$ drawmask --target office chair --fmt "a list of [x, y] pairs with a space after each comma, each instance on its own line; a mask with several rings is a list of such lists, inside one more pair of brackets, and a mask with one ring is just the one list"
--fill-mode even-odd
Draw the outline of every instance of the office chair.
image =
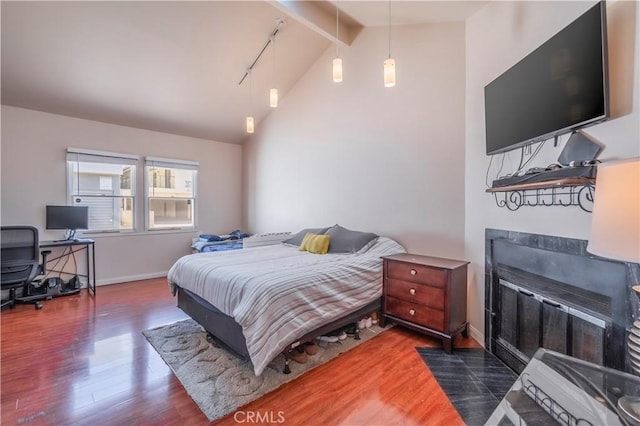
[[[12, 308], [18, 303], [25, 303], [34, 304], [36, 309], [42, 309], [42, 303], [38, 301], [49, 297], [45, 294], [33, 295], [28, 296], [28, 288], [36, 276], [45, 273], [46, 257], [51, 251], [42, 251], [42, 263], [39, 263], [40, 252], [39, 247], [38, 229], [31, 226], [2, 226], [0, 239], [1, 257], [0, 267], [1, 271], [1, 277], [0, 282], [2, 290], [9, 290], [9, 297], [1, 301], [0, 308], [7, 306]], [[16, 296], [16, 289], [23, 288], [21, 297]]]

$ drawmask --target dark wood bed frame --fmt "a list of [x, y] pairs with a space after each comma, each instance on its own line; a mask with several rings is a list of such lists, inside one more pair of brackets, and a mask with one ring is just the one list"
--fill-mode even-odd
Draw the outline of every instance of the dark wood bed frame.
[[[250, 360], [241, 326], [231, 317], [221, 312], [210, 303], [194, 293], [174, 284], [173, 289], [178, 299], [178, 307], [199, 323], [216, 342], [221, 344], [243, 360]], [[334, 320], [300, 337], [281, 350], [285, 357], [284, 374], [290, 374], [288, 353], [303, 343], [311, 341], [316, 338], [356, 322], [371, 313], [380, 309], [381, 305], [381, 297], [369, 304], [349, 314]], [[355, 338], [359, 339], [357, 326]]]

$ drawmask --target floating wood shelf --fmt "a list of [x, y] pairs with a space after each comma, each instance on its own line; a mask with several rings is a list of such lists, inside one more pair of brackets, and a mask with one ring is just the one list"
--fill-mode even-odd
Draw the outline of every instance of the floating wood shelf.
[[542, 182], [526, 183], [485, 189], [487, 193], [493, 193], [496, 203], [500, 207], [505, 207], [513, 211], [518, 209], [523, 206], [578, 206], [583, 210], [587, 212], [592, 212], [593, 196], [596, 178], [572, 177]]

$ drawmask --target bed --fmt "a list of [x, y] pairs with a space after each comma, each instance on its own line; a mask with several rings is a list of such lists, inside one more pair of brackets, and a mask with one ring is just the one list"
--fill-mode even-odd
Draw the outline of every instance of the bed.
[[204, 327], [206, 331], [242, 357], [250, 359], [256, 375], [260, 375], [275, 357], [298, 344], [355, 321], [379, 308], [382, 289], [382, 256], [406, 251], [402, 246], [390, 238], [380, 237], [358, 253], [315, 254], [300, 250], [297, 246], [280, 244], [229, 251], [193, 254], [180, 258], [171, 268], [168, 274], [169, 285], [178, 298], [178, 306]]

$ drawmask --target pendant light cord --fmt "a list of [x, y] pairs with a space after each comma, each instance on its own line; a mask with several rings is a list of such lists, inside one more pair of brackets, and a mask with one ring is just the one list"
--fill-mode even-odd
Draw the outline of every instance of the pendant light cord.
[[336, 0], [336, 57], [339, 57], [339, 0]]
[[248, 69], [247, 72], [247, 74], [249, 78], [249, 112], [251, 115], [253, 111], [252, 104], [252, 69]]
[[388, 50], [389, 54], [388, 58], [391, 58], [391, 10], [391, 0], [389, 0], [388, 5]]
[[276, 51], [275, 36], [273, 36], [271, 40], [272, 40], [272, 81], [274, 88], [275, 86], [275, 78], [276, 72], [275, 74], [276, 62]]

